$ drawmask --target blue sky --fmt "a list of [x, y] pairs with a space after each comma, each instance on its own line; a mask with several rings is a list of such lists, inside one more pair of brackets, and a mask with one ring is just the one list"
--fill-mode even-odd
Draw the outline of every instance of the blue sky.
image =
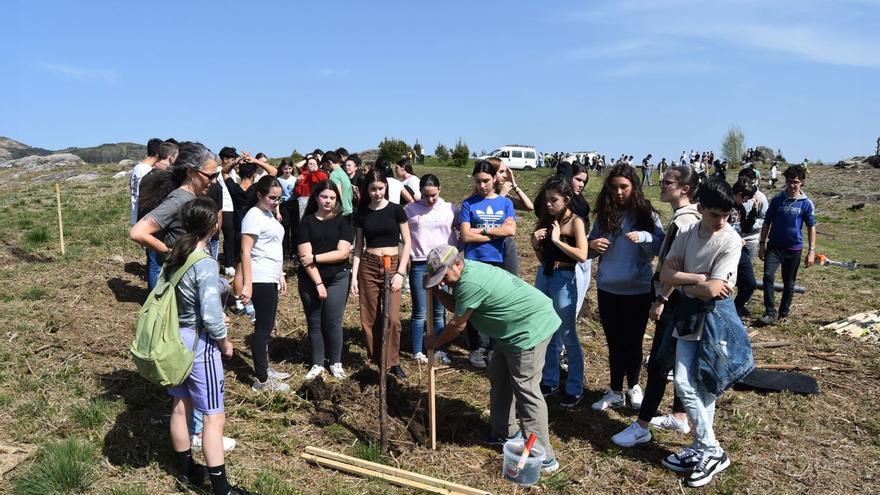
[[431, 152], [439, 141], [451, 146], [460, 136], [476, 151], [514, 142], [532, 144], [543, 151], [597, 150], [613, 157], [625, 153], [677, 158], [682, 149], [718, 149], [725, 131], [734, 123], [744, 130], [748, 144], [779, 147], [791, 162], [805, 158], [829, 160], [872, 152], [880, 130], [880, 0], [815, 1], [811, 0], [634, 0], [582, 2], [489, 1], [397, 2], [330, 1], [174, 2], [60, 2], [13, 0], [4, 6], [5, 27], [0, 34], [6, 60], [0, 87], [0, 134], [36, 146], [53, 149], [121, 141], [144, 142], [152, 136], [199, 140], [216, 150], [225, 145], [276, 156], [298, 150], [344, 146], [353, 151], [373, 147], [386, 135], [423, 143]]

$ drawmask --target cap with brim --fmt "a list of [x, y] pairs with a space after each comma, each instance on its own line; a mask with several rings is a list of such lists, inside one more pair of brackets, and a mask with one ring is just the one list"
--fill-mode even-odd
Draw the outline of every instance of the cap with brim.
[[454, 262], [458, 254], [458, 250], [454, 247], [450, 246], [439, 246], [432, 249], [428, 254], [426, 266], [428, 272], [425, 280], [424, 287], [429, 288], [437, 285], [442, 281], [446, 271]]

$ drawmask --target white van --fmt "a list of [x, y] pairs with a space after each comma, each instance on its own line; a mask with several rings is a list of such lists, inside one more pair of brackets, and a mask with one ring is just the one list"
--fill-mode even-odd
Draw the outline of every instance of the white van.
[[506, 163], [509, 168], [519, 170], [523, 169], [530, 170], [538, 167], [536, 150], [533, 146], [521, 145], [506, 145], [493, 151], [487, 155], [481, 156], [480, 159], [484, 159], [490, 157], [495, 157], [499, 158]]

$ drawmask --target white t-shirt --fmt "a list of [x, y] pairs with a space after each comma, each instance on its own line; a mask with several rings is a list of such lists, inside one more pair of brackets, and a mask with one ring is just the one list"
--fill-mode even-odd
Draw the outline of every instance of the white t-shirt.
[[407, 186], [412, 191], [412, 195], [415, 201], [419, 201], [421, 197], [420, 188], [420, 178], [414, 175], [412, 175], [401, 183], [403, 186]]
[[264, 211], [255, 206], [250, 208], [243, 219], [241, 231], [242, 235], [249, 234], [257, 237], [251, 252], [252, 274], [252, 282], [259, 283], [278, 283], [282, 272], [283, 258], [283, 246], [284, 228], [275, 218], [273, 213]]
[[701, 222], [695, 222], [684, 227], [677, 235], [665, 259], [676, 257], [683, 259], [683, 271], [687, 273], [705, 273], [708, 279], [726, 280], [731, 287], [735, 286], [737, 278], [737, 269], [742, 247], [742, 240], [733, 227], [728, 224], [720, 231], [705, 239], [706, 233], [700, 229]]
[[395, 178], [387, 177], [388, 187], [388, 197], [389, 201], [396, 204], [400, 204], [400, 199], [401, 191], [403, 186], [401, 182]]
[[222, 208], [222, 212], [228, 212], [232, 213], [234, 210], [232, 199], [224, 179], [223, 181], [222, 176], [218, 181], [221, 187], [222, 191], [222, 199], [223, 203]]
[[130, 196], [131, 214], [130, 219], [131, 225], [137, 223], [139, 192], [141, 179], [152, 170], [152, 167], [140, 161], [133, 169], [130, 179]]

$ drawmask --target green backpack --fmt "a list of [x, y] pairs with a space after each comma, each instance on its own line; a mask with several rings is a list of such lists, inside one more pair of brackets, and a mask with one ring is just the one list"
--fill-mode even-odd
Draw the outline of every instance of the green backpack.
[[186, 271], [195, 263], [209, 255], [200, 250], [195, 250], [188, 257], [185, 263], [175, 271], [170, 280], [164, 278], [164, 266], [159, 275], [157, 283], [138, 314], [135, 337], [130, 347], [130, 351], [141, 376], [150, 381], [164, 387], [173, 387], [179, 385], [188, 377], [192, 370], [196, 348], [199, 340], [197, 335], [190, 350], [185, 344], [179, 333], [179, 322], [175, 288]]

